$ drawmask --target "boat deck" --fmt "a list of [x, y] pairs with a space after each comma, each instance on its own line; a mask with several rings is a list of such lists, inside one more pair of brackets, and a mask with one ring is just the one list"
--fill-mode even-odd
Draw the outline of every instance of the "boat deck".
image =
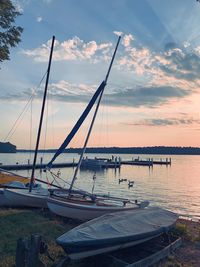
[[28, 183], [29, 181], [29, 179], [25, 177], [21, 177], [17, 175], [11, 174], [13, 175], [1, 172], [0, 173], [0, 184], [2, 185], [6, 183], [12, 182], [17, 180], [18, 181], [22, 182], [23, 183]]
[[69, 198], [60, 196], [52, 195], [51, 198], [54, 199], [68, 203], [82, 204], [83, 205], [93, 206], [93, 205], [105, 207], [111, 207], [115, 206], [116, 208], [116, 203], [117, 202], [122, 204], [118, 206], [121, 207], [126, 206], [126, 205], [127, 204], [128, 207], [129, 204], [132, 207], [139, 207], [135, 204], [131, 203], [132, 204], [127, 203], [126, 202], [125, 204], [121, 201], [117, 200], [113, 200], [116, 201], [113, 203], [112, 202], [111, 203], [112, 199], [109, 199], [110, 203], [105, 201], [104, 198], [98, 198], [98, 200], [97, 201], [93, 201], [88, 197], [84, 197], [84, 195], [81, 199], [80, 195], [73, 195], [73, 196]]

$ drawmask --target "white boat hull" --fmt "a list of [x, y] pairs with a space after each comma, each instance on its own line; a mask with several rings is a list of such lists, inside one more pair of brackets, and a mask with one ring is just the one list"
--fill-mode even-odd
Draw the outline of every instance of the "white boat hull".
[[[8, 199], [5, 197], [4, 191], [2, 188], [0, 191], [0, 207], [9, 206], [11, 206], [12, 202]], [[13, 205], [14, 207], [14, 202]]]
[[48, 196], [48, 190], [43, 189], [41, 190], [32, 190], [30, 193], [28, 189], [27, 190], [21, 189], [8, 189], [4, 190], [4, 192], [5, 197], [9, 200], [10, 204], [11, 202], [10, 206], [29, 207], [43, 208], [47, 208], [47, 204], [46, 200]]
[[51, 198], [49, 197], [47, 200], [47, 205], [50, 210], [51, 211], [56, 214], [61, 216], [64, 217], [85, 221], [93, 219], [105, 214], [108, 213], [126, 210], [138, 210], [140, 206], [132, 204], [131, 207], [119, 206], [99, 206], [94, 203], [89, 205], [79, 204], [60, 200]]

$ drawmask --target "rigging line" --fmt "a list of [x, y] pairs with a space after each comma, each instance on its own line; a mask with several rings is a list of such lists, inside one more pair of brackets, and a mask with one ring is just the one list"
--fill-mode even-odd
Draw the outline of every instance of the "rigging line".
[[104, 135], [105, 126], [104, 121], [105, 107], [104, 105], [105, 101], [105, 97], [102, 97], [102, 105], [101, 105], [99, 113], [100, 113], [100, 120], [99, 118], [100, 130], [98, 132], [99, 135], [98, 136], [99, 140], [98, 145], [101, 146], [103, 145]]
[[51, 111], [49, 111], [51, 115], [50, 118], [51, 119], [50, 122], [51, 140], [51, 146], [54, 147], [54, 138], [55, 140], [54, 136], [55, 138], [54, 127], [54, 118], [55, 120], [54, 113], [53, 98], [52, 94], [50, 94], [48, 95], [49, 99], [49, 110]]
[[[51, 89], [50, 86], [47, 92], [46, 111], [46, 121], [45, 126], [44, 141], [44, 150], [46, 149], [46, 145], [47, 135], [49, 125], [48, 125], [49, 123], [48, 118], [49, 120], [50, 106], [50, 100], [52, 99], [51, 90]], [[49, 79], [51, 79], [51, 74], [49, 74]]]
[[48, 170], [52, 176], [58, 178], [59, 179], [64, 183], [70, 184], [70, 183], [66, 181], [56, 174], [49, 170]]
[[[50, 170], [46, 170], [49, 171], [52, 176], [61, 180], [61, 182], [62, 180], [64, 184], [70, 185], [71, 183], [66, 181], [51, 171]], [[75, 188], [77, 190], [83, 191], [81, 190], [83, 189], [78, 188], [80, 187], [74, 186], [72, 187]], [[59, 183], [58, 182], [55, 178], [55, 183], [56, 181], [59, 186]], [[52, 181], [51, 183], [53, 183]]]
[[[49, 107], [49, 91], [47, 94], [47, 99], [46, 104], [47, 102], [46, 107], [46, 113], [45, 111], [46, 115], [45, 113], [46, 117], [45, 129], [44, 134], [44, 143], [43, 148], [45, 151], [46, 147], [46, 143], [47, 133], [48, 121]], [[43, 156], [44, 158], [44, 153], [46, 152], [43, 152]]]
[[[34, 98], [34, 94], [36, 90], [34, 90], [34, 91], [28, 100], [25, 106], [18, 117], [15, 121], [13, 125], [7, 135], [4, 139], [4, 143], [7, 139], [8, 140], [9, 137], [13, 135], [17, 127], [18, 122], [20, 118], [21, 118], [23, 114], [26, 110], [29, 104], [33, 99]], [[47, 71], [46, 71], [42, 78], [37, 87], [37, 89], [39, 88], [43, 80], [46, 75]], [[11, 134], [11, 132], [13, 131], [12, 135]]]
[[53, 34], [52, 40], [50, 52], [48, 65], [46, 78], [45, 87], [43, 95], [42, 105], [41, 110], [39, 124], [37, 135], [37, 137], [35, 149], [33, 164], [32, 169], [30, 184], [29, 188], [29, 192], [33, 191], [32, 190], [34, 180], [34, 176], [36, 165], [38, 151], [40, 140], [42, 126], [44, 113], [45, 108], [46, 96], [48, 87], [49, 79], [50, 72], [52, 59], [53, 53], [54, 44], [55, 40], [55, 36]]
[[22, 111], [18, 117], [15, 121], [12, 127], [5, 138], [4, 139], [4, 143], [8, 138], [9, 137], [10, 137], [12, 130], [13, 132], [18, 122], [26, 110], [29, 104], [33, 97], [33, 96], [32, 94], [25, 106]]
[[54, 184], [54, 182], [56, 182], [58, 186], [62, 187], [64, 187], [60, 185], [60, 184], [56, 179], [56, 178], [60, 178], [55, 175], [56, 174], [51, 173], [51, 174], [53, 178], [53, 181], [49, 184]]
[[30, 137], [29, 142], [29, 150], [30, 150], [29, 154], [29, 158], [31, 159], [31, 155], [32, 141], [32, 111], [33, 103], [31, 100], [30, 113], [30, 134], [29, 139]]
[[104, 85], [97, 99], [98, 99], [96, 106], [91, 123], [89, 127], [89, 128], [84, 144], [81, 155], [80, 156], [77, 167], [76, 168], [73, 177], [69, 190], [69, 192], [71, 192], [75, 181], [77, 178], [77, 174], [82, 162], [83, 156], [85, 152], [90, 135], [94, 124], [99, 107], [104, 91], [110, 73], [114, 60], [118, 47], [121, 37], [120, 35], [118, 38], [118, 40], [113, 54], [107, 73], [105, 79], [102, 84], [104, 83]]
[[[104, 87], [99, 96], [95, 110], [93, 116], [91, 124], [90, 124], [88, 132], [84, 143], [84, 148], [83, 146], [82, 152], [79, 159], [78, 164], [75, 170], [71, 184], [69, 189], [70, 193], [72, 189], [75, 181], [77, 178], [77, 174], [82, 162], [83, 156], [85, 153], [86, 147], [92, 130], [94, 123], [99, 107], [102, 97], [104, 90], [105, 87]], [[108, 77], [106, 75], [106, 81]], [[110, 69], [109, 70], [110, 72]]]
[[104, 118], [105, 132], [106, 146], [109, 146], [108, 133], [108, 107], [109, 105], [108, 100], [105, 96], [104, 98], [104, 112], [105, 116]]

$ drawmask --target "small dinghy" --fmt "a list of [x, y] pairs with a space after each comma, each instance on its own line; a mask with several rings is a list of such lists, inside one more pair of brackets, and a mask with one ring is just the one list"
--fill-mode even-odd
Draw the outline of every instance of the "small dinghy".
[[60, 245], [61, 245], [68, 255], [70, 259], [79, 259], [120, 249], [132, 246], [144, 242], [169, 231], [170, 229], [175, 223], [178, 218], [177, 214], [173, 213], [173, 212], [156, 207], [152, 207], [135, 211], [125, 211], [107, 214], [82, 224], [59, 237], [56, 241]]

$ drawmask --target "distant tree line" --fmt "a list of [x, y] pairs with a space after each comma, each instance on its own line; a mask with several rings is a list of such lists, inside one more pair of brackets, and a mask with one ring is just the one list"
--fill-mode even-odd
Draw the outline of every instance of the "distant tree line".
[[5, 143], [1, 142], [0, 143], [0, 153], [16, 153], [16, 146], [8, 142], [3, 142]]
[[[172, 155], [200, 155], [200, 148], [196, 147], [177, 147], [169, 146], [171, 147], [165, 146], [154, 146], [152, 147], [102, 147], [98, 147], [88, 148], [86, 149], [86, 153], [99, 153], [120, 154], [153, 154]], [[64, 153], [81, 153], [82, 149], [80, 148], [68, 148], [70, 149], [65, 149]], [[56, 149], [49, 149], [47, 150], [40, 150], [40, 152], [55, 153]], [[17, 150], [17, 152], [30, 152], [30, 150]]]

